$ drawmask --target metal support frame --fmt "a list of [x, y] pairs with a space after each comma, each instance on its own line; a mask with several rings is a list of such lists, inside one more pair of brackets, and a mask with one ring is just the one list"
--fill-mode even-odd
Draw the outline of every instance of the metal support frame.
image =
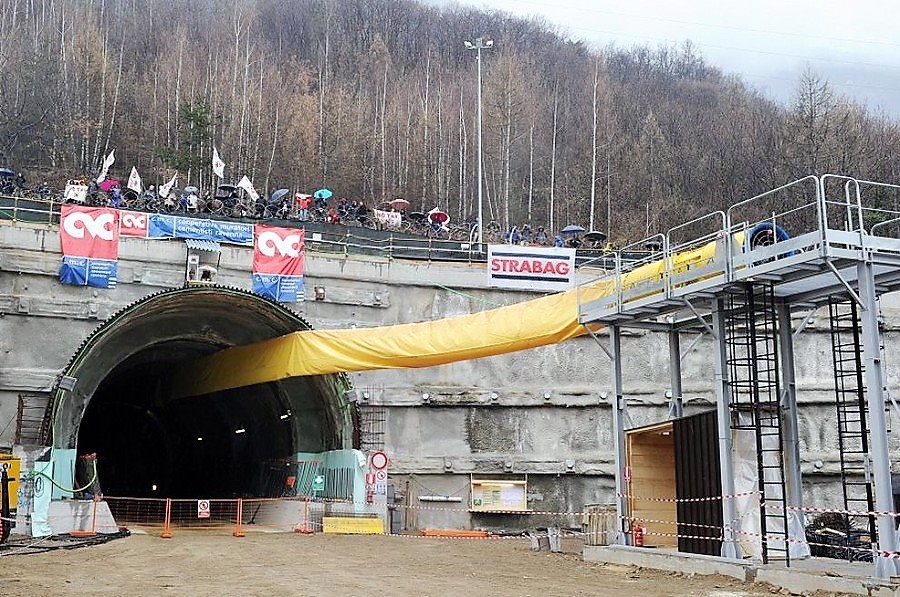
[[854, 301], [864, 309], [865, 307], [861, 298], [843, 277], [831, 261], [825, 261], [826, 265], [848, 293], [852, 300]]
[[[877, 313], [876, 294], [873, 265], [871, 261], [863, 261], [857, 265], [860, 303], [863, 309], [860, 313], [866, 388], [869, 414], [870, 445], [875, 494], [875, 510], [882, 512], [894, 512], [890, 464], [885, 416], [884, 387]], [[898, 560], [885, 557], [885, 553], [894, 554], [899, 550], [894, 516], [878, 516], [877, 521], [879, 553], [875, 555], [875, 576], [884, 580], [899, 574]]]
[[[801, 477], [797, 402], [793, 344], [794, 335], [791, 328], [791, 311], [789, 303], [777, 302], [775, 306], [778, 333], [782, 388], [780, 401], [783, 426], [784, 479], [786, 487], [786, 506], [798, 509], [802, 508], [802, 477]], [[802, 510], [796, 510], [801, 522], [800, 529], [805, 529], [805, 523]], [[788, 529], [788, 536], [793, 539], [804, 541], [806, 536], [790, 537], [790, 523]]]
[[683, 303], [691, 312], [697, 320], [701, 323], [708, 333], [714, 337], [714, 338], [718, 337], [717, 335], [706, 321], [704, 317], [700, 314], [690, 301], [686, 298], [684, 298]]
[[[792, 338], [795, 339], [802, 333], [812, 320], [819, 308], [818, 306], [813, 306], [808, 312], [801, 323], [797, 328], [792, 334]], [[790, 319], [789, 317], [787, 323], [790, 324]]]
[[713, 311], [713, 330], [712, 335], [715, 339], [716, 345], [714, 364], [715, 368], [715, 382], [714, 387], [717, 407], [718, 441], [720, 462], [723, 523], [723, 536], [721, 555], [728, 558], [741, 558], [741, 551], [735, 530], [732, 526], [737, 519], [734, 476], [732, 454], [732, 435], [730, 409], [731, 399], [727, 376], [727, 350], [725, 336], [724, 299], [720, 297], [715, 299]]
[[629, 492], [624, 473], [626, 464], [625, 441], [625, 399], [623, 395], [622, 386], [621, 331], [620, 326], [611, 325], [609, 329], [610, 336], [611, 362], [612, 417], [615, 465], [616, 503], [617, 525], [616, 544], [625, 545], [631, 545], [631, 538], [627, 518], [629, 516], [627, 496]]
[[673, 329], [668, 332], [669, 348], [670, 391], [671, 393], [669, 400], [669, 418], [678, 418], [683, 416], [683, 399], [680, 344], [680, 335], [678, 331]]

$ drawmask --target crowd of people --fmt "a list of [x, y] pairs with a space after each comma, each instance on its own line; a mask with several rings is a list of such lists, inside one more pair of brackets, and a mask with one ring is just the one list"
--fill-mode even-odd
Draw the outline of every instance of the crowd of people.
[[585, 240], [582, 235], [576, 232], [565, 234], [561, 233], [551, 236], [547, 233], [545, 227], [541, 226], [534, 229], [528, 224], [524, 224], [521, 228], [514, 226], [507, 231], [503, 239], [507, 244], [530, 246], [551, 246], [573, 248], [603, 248], [602, 242]]
[[[150, 185], [140, 192], [125, 188], [118, 181], [70, 180], [64, 192], [55, 191], [45, 180], [32, 189], [28, 187], [23, 173], [0, 168], [0, 195], [14, 195], [88, 205], [159, 212], [197, 214], [205, 213], [239, 217], [273, 218], [305, 222], [316, 221], [334, 225], [340, 224], [376, 228], [394, 227], [404, 231], [436, 238], [464, 240], [472, 235], [474, 223], [458, 222], [450, 230], [444, 222], [424, 213], [408, 214], [404, 207], [386, 203], [379, 208], [391, 214], [400, 225], [389, 226], [374, 216], [375, 210], [361, 200], [350, 200], [345, 197], [334, 197], [330, 194], [277, 191], [270, 196], [253, 200], [236, 185], [220, 184], [214, 192], [202, 191], [196, 186], [162, 190]], [[600, 248], [576, 234], [549, 233], [544, 226], [533, 227], [529, 224], [513, 226], [504, 234], [497, 223], [492, 222], [486, 226], [484, 237], [486, 242], [503, 242], [516, 245], [580, 248], [585, 247]], [[71, 194], [71, 187], [81, 188], [80, 194]]]

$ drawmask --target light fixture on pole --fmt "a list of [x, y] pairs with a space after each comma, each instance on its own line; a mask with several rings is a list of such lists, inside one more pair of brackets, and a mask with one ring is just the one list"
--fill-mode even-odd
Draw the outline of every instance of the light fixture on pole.
[[481, 49], [490, 49], [493, 45], [493, 41], [478, 37], [474, 43], [465, 40], [465, 48], [472, 50], [476, 50], [477, 60], [477, 75], [478, 79], [477, 88], [477, 156], [478, 166], [477, 170], [478, 176], [478, 211], [477, 216], [478, 234], [477, 241], [480, 249], [483, 244], [483, 206], [482, 139], [482, 72]]

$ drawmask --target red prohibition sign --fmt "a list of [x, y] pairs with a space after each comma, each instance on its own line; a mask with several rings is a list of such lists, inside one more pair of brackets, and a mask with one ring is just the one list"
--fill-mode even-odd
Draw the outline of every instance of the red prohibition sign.
[[370, 463], [372, 468], [377, 470], [381, 470], [386, 469], [389, 463], [389, 460], [385, 452], [379, 450], [372, 453], [370, 459]]

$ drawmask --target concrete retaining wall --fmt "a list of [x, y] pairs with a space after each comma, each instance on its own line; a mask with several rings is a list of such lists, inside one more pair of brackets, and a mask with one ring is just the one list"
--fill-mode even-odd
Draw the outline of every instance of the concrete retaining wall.
[[[608, 359], [591, 338], [579, 338], [560, 345], [425, 369], [373, 371], [351, 375], [363, 411], [372, 405], [386, 409], [384, 436], [366, 439], [383, 445], [392, 458], [391, 472], [398, 490], [404, 491], [408, 482], [422, 484], [435, 494], [459, 495], [467, 506], [469, 473], [528, 473], [532, 509], [579, 512], [585, 504], [611, 502], [613, 495]], [[100, 323], [126, 305], [151, 293], [182, 284], [186, 252], [183, 242], [122, 238], [118, 287], [111, 291], [63, 286], [56, 279], [60, 261], [58, 234], [55, 228], [4, 223], [0, 224], [0, 430], [0, 444], [12, 444], [18, 394], [46, 392], [81, 342]], [[325, 301], [310, 300], [294, 307], [317, 328], [387, 325], [454, 316], [531, 298], [533, 294], [486, 289], [483, 265], [408, 262], [307, 253], [306, 282], [309, 295], [314, 285], [325, 288]], [[801, 444], [806, 498], [809, 504], [835, 507], [840, 496], [836, 486], [839, 469], [827, 313], [818, 313], [796, 344]], [[666, 417], [667, 341], [662, 334], [628, 333], [623, 337], [625, 386], [635, 426]], [[686, 355], [683, 366], [686, 411], [712, 408], [712, 343], [704, 337]], [[540, 520], [424, 509], [418, 513], [418, 526], [519, 527], [540, 524]], [[249, 289], [251, 253], [248, 248], [224, 246], [218, 278], [224, 284]], [[889, 385], [895, 394], [900, 344], [895, 327], [900, 320], [898, 297], [884, 298]], [[891, 437], [892, 451], [898, 449], [896, 436]]]

